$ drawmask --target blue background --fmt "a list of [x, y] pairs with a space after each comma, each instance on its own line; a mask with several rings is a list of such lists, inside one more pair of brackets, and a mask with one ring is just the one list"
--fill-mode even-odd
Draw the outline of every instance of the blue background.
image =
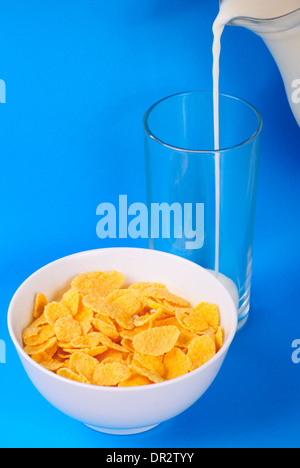
[[142, 115], [154, 101], [176, 92], [212, 88], [212, 24], [218, 10], [218, 0], [26, 0], [1, 0], [0, 31], [0, 78], [6, 81], [8, 102], [0, 106], [0, 213], [1, 219], [0, 242], [0, 338], [6, 342], [6, 364], [0, 364], [0, 447], [172, 447], [300, 447], [300, 366], [292, 363], [292, 341], [300, 338], [299, 269], [300, 132], [288, 106], [281, 77], [271, 55], [262, 41], [249, 31], [238, 28], [227, 28], [223, 43], [221, 90], [249, 100], [261, 111], [264, 121], [256, 226], [251, 316], [247, 325], [237, 336], [222, 370], [212, 387], [193, 408], [149, 433], [122, 438], [98, 434], [54, 409], [36, 391], [25, 375], [7, 332], [6, 317], [9, 303], [16, 289], [35, 270], [60, 257], [83, 250], [113, 246], [146, 246], [144, 241], [99, 240], [96, 235], [96, 207], [103, 202], [117, 203], [119, 194], [127, 194], [129, 203], [145, 201]]

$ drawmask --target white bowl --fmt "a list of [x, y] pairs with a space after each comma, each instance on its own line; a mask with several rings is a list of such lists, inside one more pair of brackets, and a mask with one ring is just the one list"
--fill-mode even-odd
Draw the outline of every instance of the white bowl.
[[[64, 413], [96, 430], [111, 434], [132, 434], [145, 431], [180, 414], [194, 404], [210, 386], [220, 370], [236, 332], [237, 326], [237, 314], [235, 305], [229, 293], [208, 271], [189, 261], [173, 255], [152, 250], [128, 248], [114, 248], [84, 252], [61, 259], [52, 263], [33, 274], [18, 290], [12, 300], [8, 314], [8, 325], [10, 334], [25, 370], [37, 390], [55, 407]], [[124, 274], [128, 283], [142, 281], [163, 283], [173, 292], [183, 296], [196, 306], [201, 301], [215, 303], [220, 307], [221, 323], [225, 330], [225, 339], [223, 347], [210, 361], [200, 368], [182, 377], [169, 381], [142, 387], [122, 388], [100, 387], [78, 383], [61, 377], [45, 369], [36, 363], [24, 352], [22, 344], [22, 331], [32, 320], [32, 311], [35, 295], [39, 292], [43, 292], [49, 300], [54, 300], [63, 289], [68, 287], [75, 275], [97, 270], [105, 271], [118, 270]]]

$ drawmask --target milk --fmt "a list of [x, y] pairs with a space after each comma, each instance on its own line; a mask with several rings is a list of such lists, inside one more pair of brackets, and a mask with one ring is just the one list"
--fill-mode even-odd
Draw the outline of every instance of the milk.
[[[260, 20], [274, 19], [290, 13], [300, 8], [300, 0], [223, 0], [219, 14], [213, 26], [214, 37], [213, 52], [214, 126], [214, 143], [216, 151], [220, 149], [219, 114], [219, 79], [220, 71], [219, 67], [221, 48], [221, 39], [225, 26], [238, 18], [246, 20], [250, 18]], [[290, 105], [300, 126], [300, 93], [297, 94], [297, 86], [300, 86], [300, 24], [292, 29], [285, 27], [278, 27], [277, 23], [272, 27], [265, 27], [261, 35], [269, 48], [280, 69], [285, 85]], [[220, 221], [220, 155], [216, 153], [215, 160], [216, 212], [216, 248], [215, 270], [218, 274], [219, 268]], [[254, 22], [250, 27], [256, 32], [256, 27]]]
[[[214, 131], [215, 167], [215, 217], [216, 221], [215, 242], [215, 269], [214, 273], [229, 291], [238, 307], [239, 295], [236, 286], [231, 280], [220, 273], [220, 205], [220, 152], [220, 132], [219, 109], [219, 88], [221, 41], [225, 26], [233, 21], [244, 20], [255, 19], [266, 20], [283, 16], [300, 9], [300, 0], [223, 0], [219, 14], [213, 26], [214, 37], [213, 52], [213, 84], [214, 106]], [[286, 23], [288, 19], [284, 20], [285, 24], [283, 28], [278, 28], [277, 19], [271, 28], [256, 29], [256, 23], [252, 21], [250, 29], [260, 34], [269, 48], [280, 69], [285, 85], [290, 105], [300, 126], [300, 93], [296, 94], [299, 99], [295, 99], [295, 87], [300, 84], [300, 13], [298, 25], [290, 29]]]
[[[216, 22], [214, 26], [214, 37], [213, 56], [214, 60], [213, 73], [214, 119], [214, 150], [220, 150], [220, 134], [219, 111], [219, 68], [221, 48], [221, 37], [225, 27], [226, 26], [221, 23]], [[220, 154], [216, 152], [215, 157], [215, 200], [216, 212], [215, 217], [216, 221], [215, 242], [215, 271], [217, 275], [219, 272], [220, 242]]]

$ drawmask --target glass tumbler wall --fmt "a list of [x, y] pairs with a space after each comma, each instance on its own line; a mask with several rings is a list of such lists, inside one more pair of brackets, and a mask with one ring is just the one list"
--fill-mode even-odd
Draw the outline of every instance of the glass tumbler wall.
[[[220, 95], [220, 145], [222, 149], [214, 151], [213, 96], [211, 92], [191, 92], [168, 97], [152, 106], [145, 115], [144, 123], [145, 135], [147, 189], [149, 220], [149, 248], [173, 253], [186, 258], [212, 271], [231, 293], [237, 307], [240, 327], [245, 323], [249, 314], [255, 213], [262, 119], [253, 106], [237, 98], [224, 95]], [[157, 218], [152, 213], [158, 213], [160, 217], [159, 228]]]

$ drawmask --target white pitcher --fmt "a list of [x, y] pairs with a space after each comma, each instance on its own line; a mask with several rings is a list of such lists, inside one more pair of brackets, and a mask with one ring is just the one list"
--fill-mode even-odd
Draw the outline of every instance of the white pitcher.
[[[300, 127], [300, 0], [282, 1], [280, 9], [285, 10], [285, 14], [279, 17], [274, 17], [274, 9], [270, 8], [270, 19], [265, 19], [243, 16], [236, 16], [230, 19], [227, 24], [245, 27], [259, 35], [264, 40], [275, 60], [276, 61], [282, 76], [291, 108]], [[236, 13], [245, 11], [246, 0], [239, 0], [238, 4], [236, 0], [224, 0], [220, 2], [221, 4], [221, 11], [226, 2], [227, 13], [236, 11]], [[247, 13], [252, 10], [257, 12], [258, 8], [252, 8], [254, 3], [250, 2], [246, 9]], [[264, 17], [266, 18], [266, 11], [265, 6], [261, 6], [265, 0], [260, 0], [260, 9], [264, 8]], [[234, 3], [239, 6], [236, 8], [227, 8], [233, 6]], [[294, 11], [288, 11], [292, 7]]]

